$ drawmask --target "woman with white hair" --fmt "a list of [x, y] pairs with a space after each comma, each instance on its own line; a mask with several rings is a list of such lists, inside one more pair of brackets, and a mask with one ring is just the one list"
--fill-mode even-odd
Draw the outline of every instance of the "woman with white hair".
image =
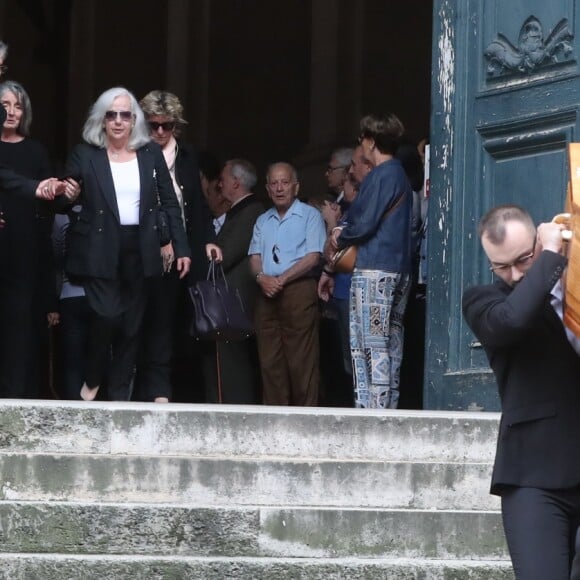
[[156, 143], [151, 142], [147, 123], [136, 99], [127, 89], [117, 87], [104, 91], [93, 105], [83, 130], [84, 143], [75, 147], [66, 163], [66, 173], [81, 184], [80, 211], [70, 225], [65, 265], [68, 275], [82, 281], [93, 316], [89, 336], [86, 377], [80, 393], [84, 400], [93, 400], [106, 377], [109, 400], [129, 400], [140, 330], [146, 301], [145, 278], [161, 274], [163, 267], [160, 248], [163, 243], [159, 230], [161, 208], [171, 234], [177, 271], [181, 277], [187, 276], [190, 265], [190, 254], [181, 216], [180, 208], [162, 152]]

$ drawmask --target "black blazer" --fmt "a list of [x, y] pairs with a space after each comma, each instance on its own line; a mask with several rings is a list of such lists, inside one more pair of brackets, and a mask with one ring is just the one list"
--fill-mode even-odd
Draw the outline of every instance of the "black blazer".
[[524, 486], [551, 489], [562, 489], [580, 484], [580, 357], [569, 343], [562, 323], [550, 303], [550, 291], [561, 276], [566, 266], [566, 259], [556, 253], [543, 251], [518, 285], [513, 289], [503, 282], [468, 289], [463, 295], [463, 313], [469, 325], [484, 347], [498, 384], [502, 412], [491, 491], [500, 496], [504, 485]]
[[26, 197], [33, 198], [35, 195], [40, 180], [29, 179], [16, 173], [11, 169], [4, 166], [0, 165], [0, 189], [8, 193], [21, 195]]
[[222, 266], [229, 284], [238, 290], [249, 313], [253, 316], [255, 297], [259, 287], [250, 270], [248, 251], [252, 237], [254, 225], [257, 219], [265, 210], [263, 204], [257, 199], [256, 195], [252, 194], [242, 200], [228, 211], [224, 223], [217, 236], [217, 244], [221, 247], [223, 254], [223, 261]]
[[189, 283], [193, 283], [198, 280], [206, 277], [208, 263], [205, 251], [205, 243], [215, 243], [215, 233], [213, 226], [211, 214], [201, 188], [197, 156], [193, 148], [185, 143], [178, 141], [178, 151], [175, 163], [176, 180], [182, 192], [184, 205], [184, 212], [186, 231], [191, 253], [192, 261], [189, 279]]
[[[76, 216], [69, 229], [67, 244], [66, 270], [70, 275], [114, 279], [117, 273], [120, 238], [120, 220], [111, 169], [105, 149], [86, 144], [75, 146], [67, 162], [65, 173], [81, 183], [81, 195], [78, 203], [82, 204], [82, 210]], [[139, 230], [141, 253], [145, 276], [159, 275], [162, 271], [159, 236], [157, 230], [157, 191], [161, 205], [168, 216], [176, 257], [189, 257], [190, 253], [177, 200], [166, 163], [159, 146], [151, 141], [137, 150], [141, 192], [140, 197]]]

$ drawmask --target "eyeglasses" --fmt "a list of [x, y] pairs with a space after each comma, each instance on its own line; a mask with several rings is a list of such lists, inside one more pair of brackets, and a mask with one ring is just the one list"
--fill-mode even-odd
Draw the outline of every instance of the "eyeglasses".
[[175, 127], [175, 122], [164, 122], [162, 123], [151, 121], [148, 123], [151, 130], [152, 131], [156, 132], [160, 127], [164, 131], [172, 131]]
[[282, 180], [269, 181], [267, 185], [271, 188], [277, 188], [280, 184], [283, 188], [287, 188], [287, 187], [295, 182], [286, 179], [282, 179]]
[[272, 249], [272, 257], [275, 264], [279, 264], [280, 263], [280, 259], [278, 255], [278, 254], [280, 251], [277, 245], [274, 245]]
[[496, 273], [506, 272], [510, 270], [514, 267], [519, 269], [527, 266], [531, 261], [535, 255], [536, 239], [534, 239], [533, 247], [530, 253], [522, 256], [510, 263], [506, 263], [498, 264], [490, 263], [490, 270]]
[[133, 119], [133, 113], [130, 111], [114, 111], [110, 110], [105, 112], [105, 119], [109, 121], [116, 121], [120, 117], [121, 120], [127, 122]]
[[0, 65], [0, 74], [3, 74], [7, 72], [8, 70], [8, 66], [6, 65]]
[[342, 169], [343, 170], [347, 168], [349, 166], [334, 166], [328, 165], [326, 169], [327, 174], [328, 173], [332, 173], [334, 171]]

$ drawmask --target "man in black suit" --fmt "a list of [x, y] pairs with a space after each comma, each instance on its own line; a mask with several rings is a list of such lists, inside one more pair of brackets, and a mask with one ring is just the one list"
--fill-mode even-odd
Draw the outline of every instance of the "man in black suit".
[[500, 206], [487, 213], [480, 223], [479, 232], [483, 248], [490, 262], [491, 270], [500, 278], [494, 284], [469, 288], [463, 296], [463, 313], [469, 325], [484, 347], [498, 384], [502, 414], [491, 489], [491, 493], [501, 496], [504, 528], [517, 580], [569, 580], [576, 532], [580, 518], [580, 341], [562, 324], [562, 277], [568, 261], [562, 254], [562, 224], [541, 223], [536, 230], [529, 214], [518, 206]]
[[[223, 253], [222, 267], [229, 285], [239, 291], [244, 305], [253, 319], [254, 305], [258, 288], [254, 277], [250, 271], [248, 249], [256, 220], [264, 211], [264, 206], [252, 191], [257, 182], [256, 168], [249, 161], [242, 159], [231, 159], [225, 163], [220, 175], [219, 191], [230, 207], [226, 214], [224, 222], [217, 235], [217, 242]], [[255, 338], [251, 337], [243, 341], [224, 343], [208, 347], [204, 362], [204, 371], [206, 379], [206, 402], [221, 402], [231, 404], [254, 404], [258, 401], [259, 363]]]

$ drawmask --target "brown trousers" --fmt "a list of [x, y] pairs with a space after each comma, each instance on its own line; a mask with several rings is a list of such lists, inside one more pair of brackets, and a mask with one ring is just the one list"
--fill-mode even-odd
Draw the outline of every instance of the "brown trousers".
[[263, 381], [263, 403], [269, 405], [281, 405], [314, 406], [318, 405], [319, 378], [319, 318], [316, 280], [312, 279], [302, 279], [289, 284], [274, 298], [268, 298], [261, 294], [257, 298], [255, 315], [257, 343]]

